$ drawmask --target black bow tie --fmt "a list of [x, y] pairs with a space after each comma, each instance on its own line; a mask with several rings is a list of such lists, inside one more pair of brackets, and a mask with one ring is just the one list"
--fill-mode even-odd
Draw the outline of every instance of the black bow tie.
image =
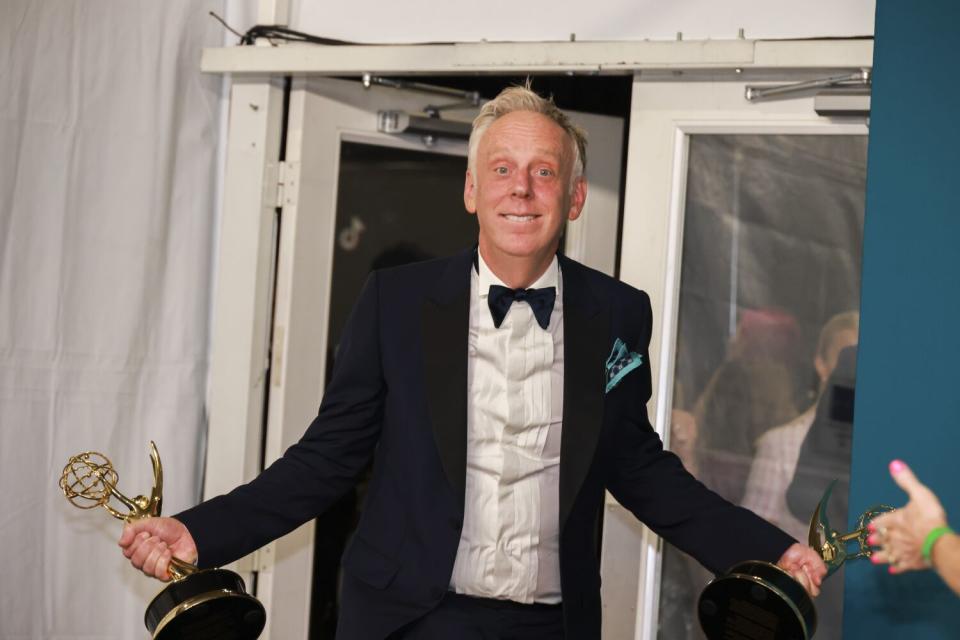
[[536, 289], [513, 289], [499, 285], [491, 285], [488, 294], [488, 304], [495, 326], [500, 327], [513, 301], [524, 301], [529, 304], [539, 325], [544, 331], [548, 327], [556, 296], [556, 287], [547, 287]]

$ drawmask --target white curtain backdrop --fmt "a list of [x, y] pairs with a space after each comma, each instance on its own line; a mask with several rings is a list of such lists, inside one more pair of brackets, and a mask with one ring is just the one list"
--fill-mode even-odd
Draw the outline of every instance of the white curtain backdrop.
[[115, 546], [122, 525], [103, 510], [81, 511], [67, 504], [56, 484], [68, 456], [91, 448], [110, 455], [120, 475], [119, 489], [132, 496], [151, 489], [148, 441], [156, 440], [165, 466], [165, 514], [195, 503], [201, 491], [200, 450], [205, 426], [204, 401], [206, 387], [222, 79], [199, 73], [200, 48], [222, 44], [223, 32], [207, 11], [223, 12], [224, 0], [4, 0], [0, 5], [0, 595], [0, 638], [144, 638], [143, 609], [161, 585], [132, 570]]

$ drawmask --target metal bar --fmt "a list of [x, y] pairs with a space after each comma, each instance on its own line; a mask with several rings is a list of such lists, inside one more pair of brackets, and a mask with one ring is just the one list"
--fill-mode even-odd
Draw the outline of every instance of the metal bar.
[[400, 133], [427, 135], [466, 140], [469, 138], [472, 127], [470, 123], [450, 120], [443, 120], [437, 117], [428, 117], [411, 114], [400, 111], [379, 111], [378, 116], [378, 131], [395, 134]]
[[782, 85], [761, 87], [753, 86], [747, 86], [745, 90], [745, 99], [751, 102], [777, 96], [782, 96], [815, 89], [855, 85], [870, 86], [872, 74], [870, 69], [863, 68], [854, 73]]
[[417, 82], [387, 78], [366, 73], [362, 77], [362, 84], [367, 88], [374, 84], [391, 87], [397, 89], [402, 89], [443, 96], [458, 98], [475, 106], [479, 103], [479, 93], [475, 91], [467, 91]]

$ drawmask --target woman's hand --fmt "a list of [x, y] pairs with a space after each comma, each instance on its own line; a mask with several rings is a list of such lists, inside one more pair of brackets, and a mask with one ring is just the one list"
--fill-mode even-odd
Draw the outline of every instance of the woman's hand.
[[922, 548], [927, 535], [934, 529], [946, 525], [946, 514], [936, 495], [918, 480], [906, 464], [896, 459], [889, 466], [892, 479], [909, 495], [909, 502], [902, 508], [875, 518], [868, 527], [871, 534], [866, 542], [879, 548], [870, 557], [874, 563], [886, 563], [890, 565], [889, 571], [894, 574], [914, 570], [930, 568], [922, 553]]

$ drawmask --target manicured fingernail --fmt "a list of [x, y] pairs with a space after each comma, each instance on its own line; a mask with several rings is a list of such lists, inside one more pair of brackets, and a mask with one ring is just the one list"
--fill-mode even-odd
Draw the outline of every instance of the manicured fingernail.
[[892, 566], [891, 565], [888, 569], [888, 571], [890, 574], [894, 574], [895, 572], [895, 568]]
[[872, 522], [867, 525], [867, 527], [868, 531], [872, 533], [876, 531], [876, 527], [874, 523]]
[[881, 562], [878, 556], [873, 554], [870, 558], [871, 562], [875, 564], [880, 564]]
[[875, 545], [877, 540], [877, 536], [874, 534], [872, 534], [867, 537], [867, 543], [871, 545]]
[[889, 466], [890, 472], [895, 474], [899, 473], [904, 470], [906, 466], [904, 462], [900, 460], [893, 460]]

